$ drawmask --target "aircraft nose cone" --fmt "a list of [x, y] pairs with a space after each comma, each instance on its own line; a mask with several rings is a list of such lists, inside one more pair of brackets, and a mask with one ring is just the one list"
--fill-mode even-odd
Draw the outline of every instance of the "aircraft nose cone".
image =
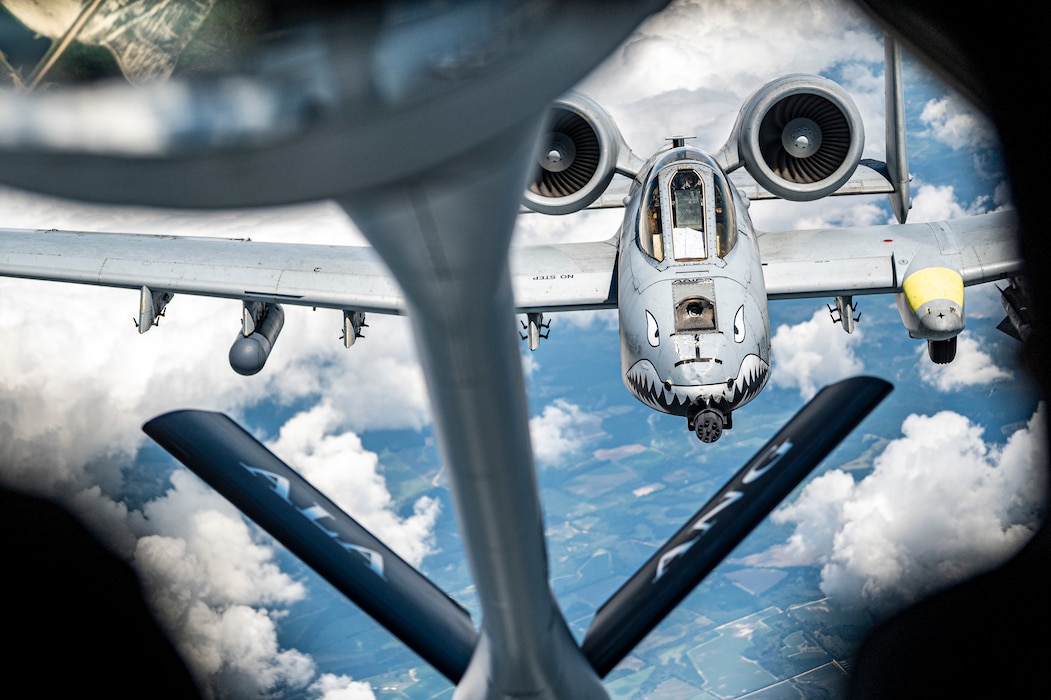
[[915, 311], [921, 326], [926, 332], [925, 337], [929, 339], [943, 339], [954, 336], [964, 329], [964, 319], [960, 305], [950, 300], [941, 299], [927, 302]]

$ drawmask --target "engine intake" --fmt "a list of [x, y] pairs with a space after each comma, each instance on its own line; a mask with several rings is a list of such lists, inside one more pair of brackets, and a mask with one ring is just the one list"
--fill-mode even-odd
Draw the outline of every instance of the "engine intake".
[[618, 154], [623, 143], [623, 138], [608, 113], [587, 97], [579, 94], [571, 94], [557, 101], [550, 107], [546, 116], [548, 126], [538, 145], [536, 168], [525, 193], [523, 204], [534, 211], [547, 214], [567, 214], [583, 209], [595, 201], [607, 188], [616, 170]]
[[750, 175], [763, 187], [776, 196], [793, 201], [809, 201], [829, 195], [841, 187], [854, 173], [864, 148], [864, 131], [861, 117], [852, 99], [837, 83], [819, 76], [790, 75], [771, 82], [752, 95], [741, 110], [731, 138], [717, 157], [729, 171], [743, 164]]

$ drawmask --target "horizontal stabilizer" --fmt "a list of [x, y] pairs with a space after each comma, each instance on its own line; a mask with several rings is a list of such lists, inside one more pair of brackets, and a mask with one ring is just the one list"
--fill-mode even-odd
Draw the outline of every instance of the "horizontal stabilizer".
[[165, 414], [146, 423], [142, 430], [204, 480], [452, 682], [459, 682], [474, 650], [477, 634], [468, 612], [397, 555], [228, 417], [220, 413], [186, 410]]
[[891, 390], [889, 382], [873, 377], [853, 377], [825, 388], [785, 425], [714, 498], [696, 513], [664, 546], [597, 611], [581, 647], [599, 677], [604, 677], [705, 578], [734, 548], [808, 475]]

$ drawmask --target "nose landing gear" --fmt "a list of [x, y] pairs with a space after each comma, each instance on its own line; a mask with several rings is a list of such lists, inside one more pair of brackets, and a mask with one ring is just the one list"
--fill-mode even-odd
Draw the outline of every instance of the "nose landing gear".
[[732, 427], [729, 414], [725, 414], [713, 408], [703, 408], [688, 417], [690, 429], [694, 431], [698, 439], [706, 443], [713, 443], [720, 438], [724, 430]]

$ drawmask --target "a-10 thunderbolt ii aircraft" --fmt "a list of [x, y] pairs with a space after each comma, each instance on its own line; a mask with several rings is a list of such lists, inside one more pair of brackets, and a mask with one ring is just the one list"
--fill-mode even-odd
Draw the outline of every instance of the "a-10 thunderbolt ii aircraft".
[[[567, 215], [589, 206], [624, 208], [621, 230], [609, 241], [512, 248], [510, 262], [516, 308], [527, 315], [528, 342], [533, 350], [546, 335], [545, 312], [616, 307], [619, 311], [623, 381], [632, 395], [655, 410], [682, 416], [701, 441], [713, 442], [732, 426], [733, 412], [755, 398], [767, 383], [771, 366], [768, 299], [811, 297], [833, 298], [832, 316], [849, 334], [856, 323], [854, 294], [894, 293], [905, 329], [914, 338], [925, 340], [933, 362], [950, 363], [964, 322], [964, 286], [1018, 275], [1022, 267], [1010, 212], [943, 222], [803, 231], [756, 231], [748, 215], [749, 198], [812, 200], [831, 195], [889, 192], [898, 220], [904, 223], [909, 207], [908, 177], [897, 62], [888, 62], [887, 163], [860, 162], [864, 141], [863, 124], [852, 99], [835, 82], [817, 76], [790, 75], [762, 87], [744, 104], [728, 143], [711, 156], [680, 137], [645, 161], [630, 151], [608, 113], [584, 95], [570, 94], [553, 104], [536, 155], [535, 174], [524, 196], [524, 207], [549, 215]], [[243, 327], [230, 352], [230, 364], [243, 375], [260, 371], [283, 327], [283, 304], [340, 309], [344, 315], [343, 339], [348, 347], [360, 336], [366, 313], [406, 313], [407, 306], [396, 282], [372, 248], [318, 247], [132, 235], [7, 231], [0, 236], [0, 274], [140, 289], [137, 325], [141, 334], [155, 325], [173, 295], [184, 293], [236, 298], [244, 302]], [[1024, 301], [1007, 308], [1024, 329]]]
[[[149, 330], [174, 295], [185, 293], [234, 298], [244, 304], [244, 323], [230, 357], [239, 372], [258, 371], [278, 337], [285, 303], [343, 310], [345, 344], [352, 345], [368, 312], [407, 313], [413, 324], [435, 414], [435, 427], [481, 612], [477, 629], [465, 611], [224, 415], [182, 410], [150, 420], [145, 430], [448, 678], [458, 698], [606, 698], [602, 678], [872, 409], [890, 387], [878, 378], [854, 378], [823, 390], [599, 609], [581, 645], [573, 639], [551, 591], [517, 340], [511, 326], [514, 310], [528, 314], [531, 345], [540, 338], [544, 311], [619, 307], [625, 382], [649, 406], [685, 415], [702, 439], [716, 439], [736, 409], [763, 389], [769, 365], [768, 297], [834, 296], [845, 329], [853, 323], [851, 295], [871, 292], [899, 293], [907, 331], [933, 343], [935, 359], [946, 359], [962, 321], [962, 285], [1012, 275], [1020, 270], [1009, 215], [855, 230], [757, 233], [748, 222], [748, 197], [808, 198], [859, 191], [889, 191], [900, 222], [909, 206], [896, 60], [892, 57], [888, 164], [859, 165], [862, 136], [857, 112], [840, 90], [821, 78], [797, 76], [774, 82], [747, 101], [728, 144], [710, 157], [680, 138], [646, 162], [632, 155], [603, 111], [579, 96], [560, 99], [541, 127], [543, 110], [662, 4], [512, 3], [456, 6], [392, 3], [389, 16], [348, 8], [320, 25], [274, 34], [276, 60], [237, 78], [91, 95], [149, 119], [162, 104], [170, 117], [153, 122], [148, 144], [116, 132], [106, 109], [59, 94], [0, 100], [0, 182], [95, 201], [186, 207], [243, 207], [334, 198], [349, 212], [373, 247], [314, 246], [124, 234], [0, 231], [0, 271], [5, 275], [129, 288], [139, 292], [138, 330]], [[622, 231], [610, 241], [507, 249], [525, 188], [525, 206], [556, 215], [608, 204], [625, 207]], [[244, 115], [239, 101], [246, 95], [271, 111]], [[617, 171], [630, 182], [625, 193], [607, 191]], [[102, 140], [69, 138], [102, 131]], [[319, 38], [320, 48], [296, 43]]]
[[[614, 171], [631, 178], [630, 191], [620, 202], [626, 211], [617, 239], [616, 302], [619, 312], [623, 380], [631, 393], [656, 410], [683, 416], [701, 441], [713, 442], [731, 425], [732, 411], [750, 402], [765, 387], [770, 369], [769, 298], [833, 297], [830, 315], [848, 334], [855, 328], [856, 294], [894, 293], [903, 324], [911, 337], [926, 340], [931, 361], [944, 364], [954, 360], [957, 336], [964, 328], [964, 286], [1020, 274], [1022, 265], [1010, 212], [928, 224], [904, 225], [910, 207], [899, 62], [891, 49], [887, 63], [887, 163], [861, 162], [864, 126], [850, 97], [836, 83], [816, 76], [789, 75], [756, 90], [743, 107], [728, 142], [712, 156], [693, 147], [682, 137], [670, 137], [671, 145], [642, 164], [628, 148], [607, 113], [583, 96], [567, 96], [552, 109], [550, 130], [538, 156], [540, 167], [526, 195], [526, 206], [545, 213], [564, 214], [586, 205], [613, 206], [619, 202], [605, 190]], [[899, 225], [801, 231], [757, 232], [748, 215], [749, 198], [778, 197], [795, 201], [888, 191]], [[1003, 296], [1008, 315], [1001, 329], [1018, 336], [1026, 332], [1020, 281], [1008, 287]], [[565, 267], [539, 277], [555, 286], [577, 274]], [[531, 348], [540, 342], [537, 308], [528, 322]], [[525, 289], [535, 278], [518, 280]], [[729, 176], [743, 166], [744, 177]]]

